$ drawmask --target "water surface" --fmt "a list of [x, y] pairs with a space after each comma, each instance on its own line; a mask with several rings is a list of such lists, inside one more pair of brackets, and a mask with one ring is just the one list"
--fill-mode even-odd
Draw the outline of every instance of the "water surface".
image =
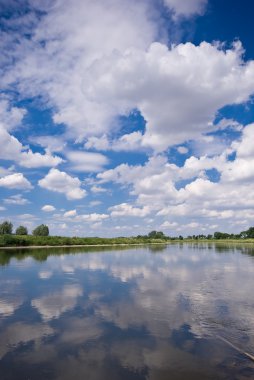
[[246, 246], [184, 245], [154, 246], [140, 248], [68, 249], [49, 249], [10, 251], [0, 251], [0, 380], [45, 380], [50, 379], [133, 380], [140, 379], [159, 380], [254, 379], [254, 363], [243, 352], [254, 354], [254, 251]]

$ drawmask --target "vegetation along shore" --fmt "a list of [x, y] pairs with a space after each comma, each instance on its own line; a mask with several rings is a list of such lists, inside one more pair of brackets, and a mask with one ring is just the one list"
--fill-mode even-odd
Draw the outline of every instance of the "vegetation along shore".
[[205, 234], [191, 235], [184, 237], [182, 235], [176, 236], [168, 236], [160, 231], [152, 231], [146, 235], [140, 235], [129, 237], [116, 237], [112, 238], [94, 237], [77, 237], [49, 236], [49, 227], [43, 224], [36, 227], [32, 232], [32, 234], [28, 234], [28, 229], [24, 226], [19, 226], [13, 233], [13, 227], [12, 223], [8, 221], [4, 221], [0, 226], [0, 247], [18, 247], [63, 246], [94, 246], [123, 245], [158, 244], [163, 243], [168, 243], [176, 241], [192, 242], [199, 241], [220, 241], [254, 243], [254, 227], [250, 227], [248, 230], [240, 232], [239, 234], [231, 234], [220, 232], [216, 232], [213, 234], [203, 235]]

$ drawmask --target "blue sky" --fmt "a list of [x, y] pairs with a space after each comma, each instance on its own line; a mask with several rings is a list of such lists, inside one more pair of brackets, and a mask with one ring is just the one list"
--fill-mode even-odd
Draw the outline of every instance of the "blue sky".
[[125, 236], [143, 234], [155, 229], [170, 235], [208, 234], [218, 230], [233, 232], [241, 231], [253, 225], [254, 211], [254, 123], [254, 54], [252, 17], [254, 5], [252, 1], [186, 0], [62, 0], [58, 1], [22, 0], [0, 1], [1, 40], [0, 145], [0, 220], [12, 220], [15, 227], [23, 223], [31, 231], [38, 224], [45, 223], [49, 226], [51, 234], [84, 236]]

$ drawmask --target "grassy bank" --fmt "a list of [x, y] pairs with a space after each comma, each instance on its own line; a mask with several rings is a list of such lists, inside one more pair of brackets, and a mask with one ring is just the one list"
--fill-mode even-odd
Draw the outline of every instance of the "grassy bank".
[[150, 244], [161, 243], [169, 243], [173, 242], [178, 243], [186, 243], [197, 244], [204, 243], [237, 244], [254, 243], [254, 239], [175, 239], [166, 238], [160, 239], [153, 239], [146, 237], [126, 237], [110, 238], [88, 237], [73, 237], [51, 236], [18, 235], [0, 235], [0, 247], [27, 247], [38, 246], [36, 247], [45, 246], [77, 246], [116, 245]]
[[88, 237], [83, 238], [79, 237], [72, 237], [50, 236], [46, 236], [20, 235], [0, 235], [0, 247], [18, 247], [41, 246], [63, 246], [96, 245], [110, 245], [133, 244], [141, 244], [162, 243], [169, 242], [169, 239], [156, 239], [129, 237], [110, 238]]

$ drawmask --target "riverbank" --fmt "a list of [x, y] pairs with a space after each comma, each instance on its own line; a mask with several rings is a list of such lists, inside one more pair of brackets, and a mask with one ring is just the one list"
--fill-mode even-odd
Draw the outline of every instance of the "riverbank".
[[210, 244], [254, 244], [254, 239], [181, 239], [155, 239], [140, 237], [126, 237], [110, 238], [88, 237], [84, 238], [76, 237], [71, 237], [51, 236], [41, 237], [29, 235], [0, 235], [0, 249], [31, 248], [35, 249], [42, 248], [49, 248], [53, 247], [57, 248], [80, 247], [98, 247], [121, 246], [137, 246], [150, 244], [155, 245], [169, 244], [176, 243], [180, 244], [184, 243], [193, 244], [203, 244], [201, 243]]
[[165, 245], [173, 243], [171, 242], [156, 242], [150, 243], [152, 242], [148, 243], [131, 243], [119, 244], [121, 243], [115, 244], [96, 244], [76, 245], [47, 245], [27, 246], [0, 246], [0, 250], [4, 250], [9, 249], [7, 250], [18, 249], [28, 249], [53, 248], [69, 248], [96, 247], [115, 247], [134, 246], [155, 245]]
[[30, 248], [47, 247], [71, 247], [94, 246], [101, 246], [124, 245], [131, 245], [154, 244], [163, 244], [171, 242], [169, 239], [155, 239], [147, 238], [125, 237], [111, 238], [89, 237], [82, 238], [80, 237], [43, 236], [24, 235], [0, 235], [0, 248], [25, 248], [32, 247]]

